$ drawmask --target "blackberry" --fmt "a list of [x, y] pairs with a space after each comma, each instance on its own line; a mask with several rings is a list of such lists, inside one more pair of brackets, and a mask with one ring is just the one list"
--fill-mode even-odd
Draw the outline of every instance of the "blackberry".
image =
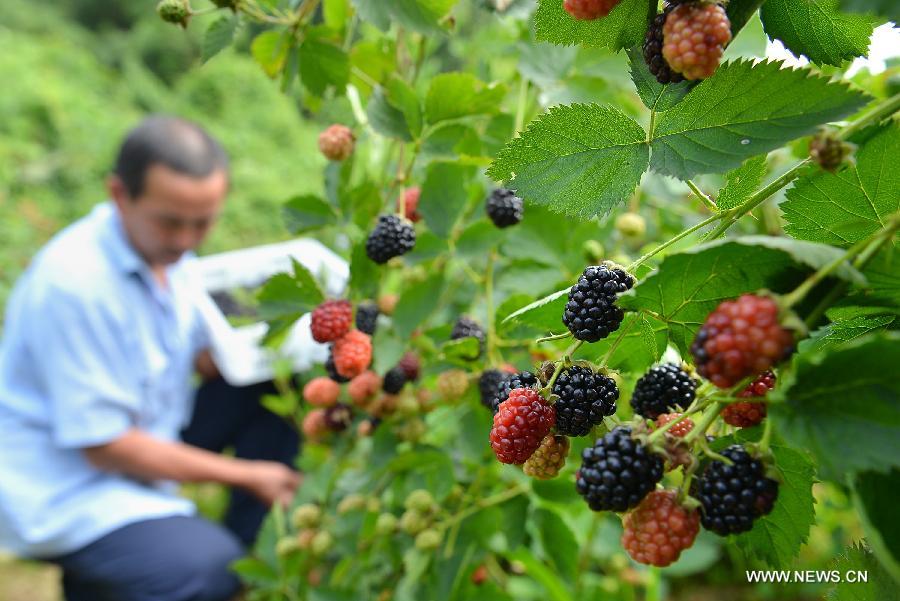
[[317, 343], [332, 342], [340, 338], [348, 332], [351, 326], [352, 318], [352, 304], [346, 300], [330, 300], [322, 303], [313, 310], [311, 314], [310, 327], [313, 338]]
[[481, 403], [487, 408], [493, 410], [493, 401], [496, 397], [498, 389], [508, 375], [496, 369], [489, 369], [482, 372], [478, 383]]
[[711, 76], [718, 66], [725, 47], [731, 40], [731, 25], [725, 9], [721, 5], [701, 1], [680, 3], [666, 18], [663, 28], [663, 37], [662, 54], [670, 68], [689, 80], [703, 79]]
[[562, 318], [563, 322], [576, 339], [588, 342], [595, 342], [606, 337], [619, 328], [625, 312], [614, 304], [618, 294], [633, 286], [633, 278], [619, 268], [611, 269], [605, 265], [587, 267], [576, 284], [571, 288]]
[[684, 410], [692, 403], [696, 396], [697, 381], [693, 378], [678, 365], [667, 363], [652, 368], [637, 381], [631, 399], [631, 405], [635, 413], [650, 419], [655, 419], [661, 415], [677, 408]]
[[497, 188], [489, 196], [486, 202], [486, 213], [497, 228], [505, 228], [519, 223], [523, 217], [523, 200], [515, 195], [514, 191], [504, 188]]
[[615, 7], [619, 4], [620, 0], [564, 0], [563, 7], [573, 18], [580, 20], [593, 20], [607, 16]]
[[329, 353], [324, 366], [329, 378], [339, 383], [344, 383], [349, 382], [351, 378], [348, 378], [339, 374], [335, 366], [333, 352], [333, 345], [329, 347]]
[[527, 371], [524, 371], [510, 375], [507, 373], [499, 383], [491, 403], [492, 412], [496, 413], [500, 404], [508, 398], [512, 390], [520, 388], [531, 388], [539, 383], [535, 375]]
[[373, 261], [382, 265], [392, 258], [409, 252], [415, 245], [416, 235], [412, 224], [396, 215], [380, 215], [377, 224], [368, 237], [366, 243], [366, 254]]
[[621, 538], [622, 546], [636, 562], [659, 567], [665, 567], [677, 560], [683, 550], [691, 547], [699, 531], [700, 523], [699, 511], [690, 510], [679, 504], [677, 492], [672, 490], [657, 490], [650, 493], [636, 508], [625, 515], [623, 519], [623, 534]]
[[592, 510], [597, 511], [608, 510], [622, 512], [638, 505], [645, 496], [652, 491], [662, 478], [664, 464], [663, 457], [652, 452], [631, 436], [631, 427], [619, 426], [595, 441], [594, 445], [587, 448], [582, 452], [582, 464], [576, 478], [576, 489], [585, 499]]
[[[765, 402], [753, 401], [747, 401], [729, 404], [721, 413], [724, 422], [732, 426], [744, 428], [758, 425], [767, 416], [767, 407]], [[744, 389], [737, 397], [744, 398], [763, 398], [775, 385], [775, 375], [770, 371], [766, 371]]]
[[328, 430], [338, 432], [345, 430], [352, 423], [352, 409], [347, 405], [339, 403], [325, 409], [324, 418], [325, 424]]
[[764, 474], [764, 465], [759, 459], [753, 458], [741, 445], [732, 445], [720, 453], [732, 461], [734, 465], [728, 465], [718, 460], [711, 461], [705, 468], [701, 476], [695, 484], [693, 495], [700, 500], [702, 507], [701, 522], [704, 528], [722, 536], [749, 531], [756, 519], [771, 512], [778, 495], [778, 483]]
[[389, 394], [396, 394], [400, 392], [408, 380], [405, 372], [401, 366], [395, 366], [386, 373], [383, 380], [382, 389]]
[[666, 61], [662, 53], [663, 43], [663, 30], [667, 16], [678, 5], [670, 2], [664, 9], [664, 11], [656, 16], [647, 30], [643, 46], [643, 57], [650, 71], [656, 78], [658, 82], [664, 84], [681, 82], [685, 79], [681, 74], [673, 71]]
[[485, 333], [481, 326], [474, 320], [466, 316], [460, 316], [457, 320], [452, 329], [450, 339], [455, 340], [470, 337], [475, 337], [479, 343], [479, 349], [477, 355], [468, 358], [474, 360], [481, 356], [484, 350], [485, 340]]
[[560, 397], [555, 404], [557, 415], [557, 429], [559, 433], [571, 436], [583, 436], [589, 433], [593, 426], [600, 424], [604, 417], [615, 413], [619, 391], [614, 380], [587, 367], [573, 366], [561, 372], [553, 386], [552, 392]]
[[369, 335], [374, 335], [376, 329], [377, 319], [379, 312], [378, 306], [370, 302], [363, 302], [358, 305], [355, 317], [355, 324], [357, 329]]

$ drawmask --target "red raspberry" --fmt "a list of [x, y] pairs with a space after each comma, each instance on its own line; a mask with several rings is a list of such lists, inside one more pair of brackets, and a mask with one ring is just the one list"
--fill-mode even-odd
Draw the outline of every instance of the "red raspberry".
[[793, 350], [794, 337], [792, 332], [778, 324], [778, 307], [775, 301], [769, 297], [746, 294], [733, 301], [724, 301], [709, 315], [698, 333], [691, 347], [691, 351], [699, 373], [720, 388], [727, 388], [733, 386], [745, 377], [761, 373], [788, 357]]
[[404, 373], [408, 381], [414, 381], [418, 380], [420, 373], [421, 365], [419, 357], [415, 353], [407, 352], [403, 356], [397, 364], [397, 365]]
[[315, 441], [322, 437], [328, 430], [325, 418], [325, 409], [314, 409], [304, 416], [301, 429], [305, 438], [310, 441]]
[[[767, 416], [767, 405], [763, 402], [756, 402], [748, 401], [729, 404], [722, 412], [722, 418], [727, 424], [742, 428], [751, 427], [760, 423]], [[757, 397], [764, 397], [775, 385], [775, 375], [770, 371], [766, 371], [744, 389], [738, 396], [742, 398]]]
[[576, 19], [583, 20], [593, 20], [598, 18], [607, 16], [621, 0], [564, 0], [563, 6], [566, 12]]
[[[682, 438], [688, 434], [693, 428], [694, 424], [690, 418], [685, 418], [667, 430], [666, 433], [679, 438]], [[682, 413], [666, 413], [659, 416], [656, 421], [656, 427], [662, 427], [671, 422], [676, 420], [681, 417]]]
[[333, 348], [333, 353], [335, 368], [339, 375], [349, 378], [354, 378], [367, 369], [371, 363], [372, 353], [371, 338], [358, 330], [351, 330], [335, 342]]
[[340, 394], [340, 385], [336, 382], [327, 377], [316, 377], [306, 383], [303, 389], [303, 397], [309, 404], [319, 407], [330, 407], [336, 403]]
[[501, 403], [494, 417], [493, 426], [490, 435], [491, 446], [501, 463], [522, 464], [532, 455], [555, 424], [555, 411], [534, 389], [520, 388], [511, 391], [507, 400]]
[[310, 329], [314, 340], [321, 343], [336, 340], [345, 334], [350, 329], [353, 319], [351, 302], [344, 300], [331, 300], [322, 303], [312, 312]]
[[570, 447], [569, 439], [565, 436], [548, 434], [543, 440], [538, 448], [526, 461], [523, 467], [524, 473], [531, 477], [544, 480], [556, 477], [565, 464]]
[[[403, 195], [405, 214], [406, 218], [412, 222], [418, 222], [421, 220], [421, 216], [417, 210], [421, 192], [420, 188], [416, 186], [405, 189], [402, 194]], [[400, 211], [400, 201], [398, 197], [397, 204], [397, 210]]]
[[667, 566], [676, 561], [683, 550], [692, 546], [700, 527], [700, 513], [695, 510], [688, 510], [678, 503], [676, 490], [656, 490], [647, 495], [637, 507], [625, 514], [623, 521], [624, 530], [621, 541], [623, 547], [633, 559], [639, 563], [663, 567]]
[[335, 124], [330, 126], [318, 136], [318, 146], [323, 155], [330, 160], [335, 161], [342, 161], [348, 158], [352, 153], [354, 149], [355, 137], [349, 128], [340, 124]]
[[348, 394], [355, 405], [361, 408], [366, 407], [371, 399], [381, 390], [382, 380], [378, 374], [372, 371], [365, 371], [352, 379], [348, 385]]
[[663, 29], [663, 42], [662, 53], [665, 60], [672, 70], [683, 75], [688, 80], [706, 79], [714, 73], [720, 61], [725, 47], [731, 39], [730, 22], [723, 7], [719, 5], [705, 2], [688, 2], [678, 6], [667, 16]]

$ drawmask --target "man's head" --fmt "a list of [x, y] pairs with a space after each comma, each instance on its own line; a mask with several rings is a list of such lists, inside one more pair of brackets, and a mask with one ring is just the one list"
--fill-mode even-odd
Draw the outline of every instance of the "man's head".
[[118, 153], [113, 172], [108, 179], [107, 185], [110, 195], [117, 205], [129, 240], [152, 268], [176, 262], [185, 252], [195, 248], [201, 243], [220, 212], [228, 189], [228, 158], [221, 146], [198, 125], [178, 118], [163, 116], [150, 116], [127, 135]]

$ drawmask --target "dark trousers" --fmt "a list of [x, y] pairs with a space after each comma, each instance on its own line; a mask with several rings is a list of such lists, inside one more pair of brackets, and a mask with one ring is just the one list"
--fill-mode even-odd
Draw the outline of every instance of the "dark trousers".
[[[230, 563], [242, 556], [255, 539], [268, 508], [244, 491], [233, 489], [223, 527], [199, 517], [173, 517], [147, 520], [125, 526], [72, 553], [52, 560], [63, 568], [63, 587], [67, 601], [227, 601], [239, 590], [239, 580], [227, 569]], [[260, 398], [275, 391], [271, 383], [236, 388], [219, 379], [204, 383], [198, 391], [192, 421], [182, 434], [183, 441], [218, 453], [230, 446], [239, 458], [279, 461], [291, 466], [298, 449], [298, 436], [295, 429], [261, 406]]]

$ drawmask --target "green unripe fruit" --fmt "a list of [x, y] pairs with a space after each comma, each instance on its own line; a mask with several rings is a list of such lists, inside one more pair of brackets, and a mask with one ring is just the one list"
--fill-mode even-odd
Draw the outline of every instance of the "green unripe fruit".
[[337, 507], [337, 513], [341, 515], [355, 511], [363, 510], [367, 505], [368, 499], [361, 494], [353, 493], [341, 500]]
[[403, 416], [412, 416], [418, 414], [420, 410], [419, 402], [413, 397], [408, 395], [404, 395], [399, 398], [397, 402], [396, 409], [398, 413]]
[[276, 554], [281, 557], [284, 557], [300, 550], [300, 541], [294, 537], [284, 537], [277, 542], [276, 547]]
[[587, 262], [591, 264], [597, 264], [604, 259], [605, 251], [603, 244], [596, 240], [586, 240], [582, 246], [582, 252]]
[[407, 511], [401, 516], [399, 524], [402, 531], [410, 535], [415, 535], [426, 529], [429, 524], [429, 520], [419, 512], [413, 511]]
[[321, 509], [317, 505], [311, 504], [305, 504], [297, 507], [292, 514], [292, 524], [297, 530], [301, 529], [316, 528], [320, 523], [322, 515]]
[[328, 531], [319, 531], [312, 540], [311, 547], [312, 553], [317, 556], [321, 556], [327, 553], [333, 547], [333, 537]]
[[428, 490], [422, 489], [416, 489], [408, 495], [404, 502], [405, 509], [423, 514], [428, 514], [433, 510], [435, 503], [433, 496]]
[[646, 221], [640, 214], [632, 212], [627, 212], [619, 215], [616, 219], [615, 226], [618, 232], [623, 236], [630, 239], [642, 238], [646, 232]]
[[368, 512], [375, 513], [381, 510], [381, 502], [379, 498], [375, 497], [368, 497], [366, 501], [366, 509]]
[[167, 22], [180, 25], [186, 27], [192, 12], [187, 0], [160, 0], [156, 8], [157, 12], [162, 19]]
[[416, 535], [415, 544], [416, 548], [422, 551], [434, 550], [439, 547], [442, 541], [441, 533], [434, 529], [427, 529]]
[[375, 526], [375, 531], [378, 536], [388, 536], [393, 534], [396, 530], [399, 521], [395, 515], [388, 513], [382, 513], [377, 519]]
[[237, 8], [240, 0], [212, 0], [213, 4], [214, 4], [219, 8], [230, 9], [234, 12]]

